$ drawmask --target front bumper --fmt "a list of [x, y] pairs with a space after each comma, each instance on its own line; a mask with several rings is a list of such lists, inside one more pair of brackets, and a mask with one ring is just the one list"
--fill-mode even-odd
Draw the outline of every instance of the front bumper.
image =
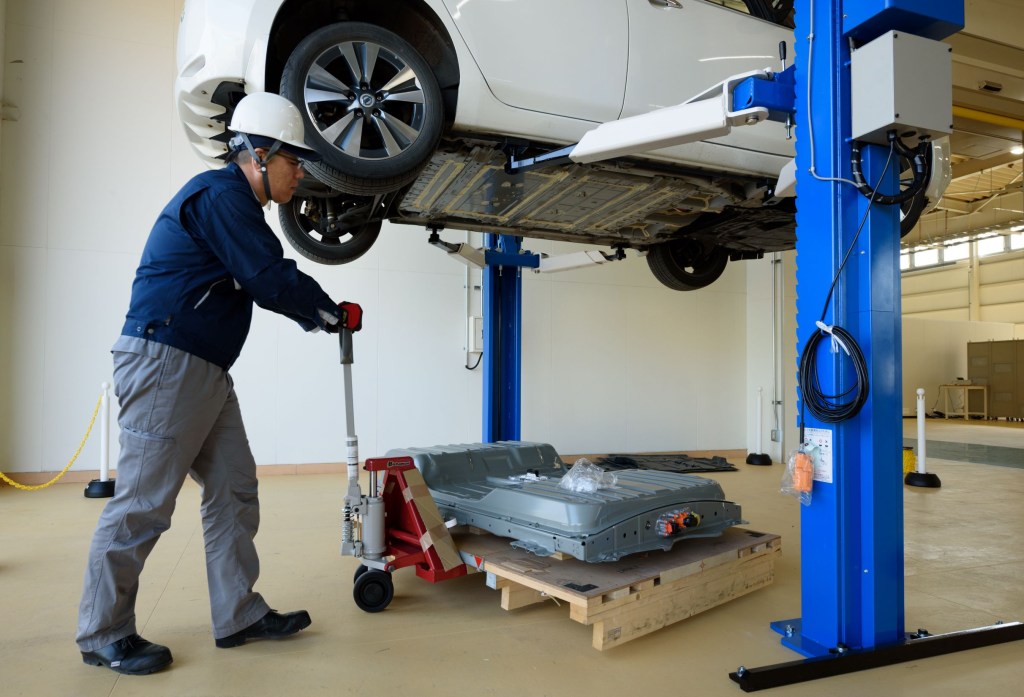
[[265, 65], [270, 26], [278, 3], [261, 0], [188, 0], [183, 12], [177, 40], [177, 68], [175, 84], [175, 105], [189, 143], [200, 157], [210, 165], [218, 165], [227, 151], [227, 126], [234, 107], [244, 94], [265, 90]]

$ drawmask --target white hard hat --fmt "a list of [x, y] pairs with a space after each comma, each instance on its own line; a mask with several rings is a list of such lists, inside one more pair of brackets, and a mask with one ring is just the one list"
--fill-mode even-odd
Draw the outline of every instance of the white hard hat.
[[[283, 96], [268, 92], [257, 92], [245, 96], [238, 104], [233, 113], [229, 127], [232, 132], [248, 135], [255, 148], [271, 145], [273, 141], [280, 141], [280, 148], [291, 152], [302, 159], [318, 159], [317, 153], [306, 146], [304, 139], [304, 130], [302, 117], [296, 106]], [[237, 144], [232, 138], [231, 147], [242, 147], [241, 140]], [[257, 142], [266, 139], [271, 142]]]

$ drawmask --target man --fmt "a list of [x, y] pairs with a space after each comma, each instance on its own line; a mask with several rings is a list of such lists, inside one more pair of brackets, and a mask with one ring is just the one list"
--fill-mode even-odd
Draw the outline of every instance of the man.
[[169, 528], [176, 497], [188, 475], [202, 486], [202, 514], [213, 631], [217, 647], [236, 647], [251, 639], [287, 637], [310, 625], [308, 612], [276, 613], [253, 588], [260, 570], [254, 539], [259, 521], [256, 471], [228, 370], [239, 355], [249, 329], [253, 303], [291, 318], [307, 331], [361, 328], [361, 308], [353, 303], [335, 304], [316, 282], [283, 257], [282, 246], [264, 219], [263, 205], [289, 202], [303, 174], [299, 161], [316, 156], [304, 144], [301, 114], [287, 99], [267, 92], [244, 96], [233, 113], [228, 167], [199, 174], [184, 186], [159, 215], [142, 254], [122, 334], [113, 347], [115, 388], [120, 402], [121, 449], [115, 495], [106, 505], [92, 539], [80, 608], [77, 640], [84, 662], [132, 675], [157, 672], [173, 662], [169, 648], [143, 640], [137, 632], [134, 608], [142, 566], [160, 535]]

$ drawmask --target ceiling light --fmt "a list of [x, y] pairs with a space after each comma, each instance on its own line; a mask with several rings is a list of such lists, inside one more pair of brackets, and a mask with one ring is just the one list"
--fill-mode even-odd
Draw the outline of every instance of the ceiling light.
[[1016, 145], [1010, 148], [1011, 154], [1016, 155], [1024, 155], [1024, 146], [1020, 145]]

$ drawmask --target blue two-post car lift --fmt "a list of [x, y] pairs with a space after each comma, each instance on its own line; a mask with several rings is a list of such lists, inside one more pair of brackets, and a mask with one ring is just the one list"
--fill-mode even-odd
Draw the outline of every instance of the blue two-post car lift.
[[[599, 160], [722, 135], [730, 128], [769, 119], [796, 124], [797, 225], [798, 353], [803, 356], [799, 384], [801, 439], [809, 428], [831, 445], [831, 467], [816, 469], [809, 505], [801, 506], [801, 617], [771, 623], [784, 644], [807, 658], [773, 666], [738, 669], [729, 676], [747, 692], [1024, 638], [1024, 624], [1014, 622], [941, 635], [905, 632], [904, 569], [901, 401], [900, 206], [892, 201], [900, 190], [901, 156], [911, 162], [914, 153], [886, 136], [855, 143], [852, 113], [862, 105], [851, 99], [852, 51], [893, 32], [935, 42], [963, 28], [963, 0], [796, 0], [795, 64], [783, 72], [738, 76], [681, 105], [603, 125], [585, 135], [579, 144], [525, 161], [509, 154], [509, 173], [548, 166]], [[484, 250], [475, 250], [475, 263], [484, 267], [484, 402], [483, 441], [520, 439], [521, 269], [541, 266], [540, 256], [522, 251], [520, 237], [486, 235]], [[899, 139], [922, 134], [906, 132], [897, 112], [893, 132]], [[950, 82], [948, 69], [919, 79]], [[439, 243], [453, 254], [461, 246]], [[830, 350], [834, 340], [839, 335], [840, 352]], [[721, 99], [720, 110], [709, 103]]]
[[[801, 507], [801, 618], [773, 622], [784, 644], [808, 658], [768, 667], [738, 670], [730, 675], [746, 692], [1024, 638], [1024, 625], [1015, 622], [941, 635], [905, 630], [903, 482], [899, 476], [902, 440], [901, 307], [899, 255], [900, 205], [880, 205], [878, 196], [864, 196], [850, 181], [853, 143], [851, 115], [860, 106], [851, 99], [851, 51], [893, 31], [937, 41], [963, 28], [963, 0], [797, 0], [795, 7], [795, 98], [797, 194], [797, 299], [798, 355], [803, 356], [819, 329], [816, 322], [842, 327], [856, 338], [863, 351], [862, 376], [867, 393], [859, 410], [850, 418], [833, 421], [828, 413], [816, 415], [807, 407], [812, 376], [801, 374], [798, 408], [802, 427], [824, 430], [831, 435], [833, 468], [814, 481], [810, 505]], [[863, 177], [875, 192], [898, 192], [900, 163], [884, 144], [859, 144]], [[858, 380], [850, 357], [829, 351], [829, 339], [813, 345], [821, 391], [838, 396]], [[949, 81], [948, 69], [936, 78]], [[922, 83], [934, 76], [920, 75]]]

